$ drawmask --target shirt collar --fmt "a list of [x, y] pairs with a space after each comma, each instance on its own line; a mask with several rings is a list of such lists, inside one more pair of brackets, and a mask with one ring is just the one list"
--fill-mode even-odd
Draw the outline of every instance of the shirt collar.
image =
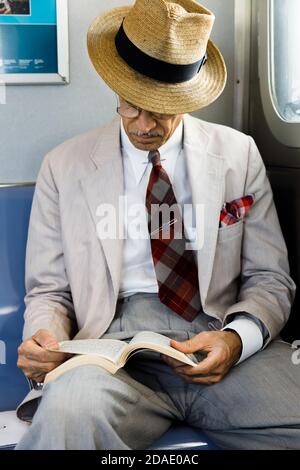
[[[123, 156], [127, 156], [136, 179], [137, 184], [140, 182], [147, 168], [151, 163], [146, 164], [149, 152], [137, 149], [130, 141], [126, 133], [121, 118], [121, 143], [123, 154]], [[183, 140], [183, 121], [181, 121], [168, 141], [164, 145], [159, 148], [161, 159], [164, 160], [170, 164], [172, 159], [174, 160], [174, 165], [171, 166], [174, 168], [176, 159], [182, 148]], [[161, 165], [165, 166], [165, 162], [163, 161]]]

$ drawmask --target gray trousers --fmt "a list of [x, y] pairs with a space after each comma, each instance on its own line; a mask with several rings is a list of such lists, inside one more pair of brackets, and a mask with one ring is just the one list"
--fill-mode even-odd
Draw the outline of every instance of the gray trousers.
[[[300, 449], [300, 366], [294, 365], [291, 360], [292, 350], [289, 344], [279, 340], [273, 342], [264, 350], [257, 353], [232, 369], [220, 383], [212, 385], [187, 384], [155, 353], [138, 353], [130, 359], [125, 367], [113, 375], [96, 366], [82, 366], [70, 371], [45, 387], [42, 399], [29, 430], [16, 449], [145, 449], [166, 431], [174, 420], [184, 421], [193, 426], [201, 428], [222, 449]], [[202, 331], [220, 328], [218, 321], [202, 313], [191, 323], [184, 320], [161, 303], [156, 294], [141, 294], [132, 296], [122, 303], [118, 303], [115, 317], [104, 337], [117, 339], [128, 340], [138, 331], [149, 330], [158, 332], [178, 340], [185, 340]]]

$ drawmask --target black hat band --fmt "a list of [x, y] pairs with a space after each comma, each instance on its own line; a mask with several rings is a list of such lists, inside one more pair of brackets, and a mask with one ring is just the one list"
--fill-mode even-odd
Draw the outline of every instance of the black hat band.
[[207, 53], [197, 62], [190, 64], [171, 64], [149, 56], [143, 52], [130, 41], [125, 32], [122, 23], [115, 39], [115, 44], [118, 52], [122, 59], [134, 70], [150, 78], [167, 83], [182, 83], [192, 79], [196, 75], [197, 75], [207, 60]]

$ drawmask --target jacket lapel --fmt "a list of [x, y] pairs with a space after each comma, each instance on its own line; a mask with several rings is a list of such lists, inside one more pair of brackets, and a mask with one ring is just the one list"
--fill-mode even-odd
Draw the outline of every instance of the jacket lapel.
[[[194, 208], [198, 207], [202, 207], [203, 211], [203, 217], [196, 215], [196, 228], [199, 246], [197, 252], [199, 285], [202, 305], [204, 306], [212, 274], [213, 266], [218, 234], [220, 211], [222, 207], [223, 199], [223, 158], [218, 155], [214, 155], [209, 152], [209, 144], [210, 136], [201, 128], [201, 124], [197, 120], [193, 120], [189, 115], [184, 116], [184, 145], [185, 155], [190, 183], [192, 191], [192, 199]], [[198, 214], [202, 214], [201, 209]]]
[[[118, 118], [103, 130], [93, 152], [90, 157], [95, 164], [95, 169], [86, 177], [80, 180], [81, 187], [97, 232], [97, 236], [102, 246], [111, 277], [115, 295], [118, 296], [122, 263], [123, 240], [122, 231], [124, 226], [123, 221], [123, 213], [121, 204], [122, 200], [121, 196], [124, 194], [124, 184], [122, 158], [120, 147], [120, 122]], [[104, 235], [100, 229], [104, 227], [104, 218], [108, 223], [109, 235]]]

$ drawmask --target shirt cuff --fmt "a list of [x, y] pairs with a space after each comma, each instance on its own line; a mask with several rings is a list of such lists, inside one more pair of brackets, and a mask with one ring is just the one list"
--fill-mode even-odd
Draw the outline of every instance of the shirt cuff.
[[234, 320], [226, 325], [222, 330], [230, 329], [236, 331], [239, 335], [241, 339], [242, 345], [242, 351], [241, 355], [239, 359], [235, 365], [240, 363], [261, 349], [263, 345], [263, 335], [261, 330], [257, 324], [253, 321], [247, 318], [240, 318]]

